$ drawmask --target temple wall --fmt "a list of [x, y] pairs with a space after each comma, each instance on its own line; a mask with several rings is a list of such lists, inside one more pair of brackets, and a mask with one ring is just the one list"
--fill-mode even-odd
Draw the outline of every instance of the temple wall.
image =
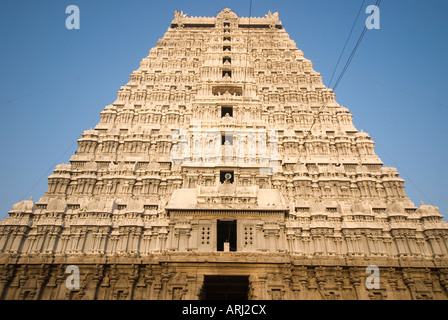
[[[244, 253], [238, 254], [215, 254], [211, 256], [198, 254], [172, 254], [154, 255], [152, 259], [125, 257], [55, 257], [54, 261], [32, 257], [28, 263], [4, 264], [0, 267], [1, 282], [0, 291], [0, 299], [11, 300], [135, 300], [196, 300], [200, 298], [205, 275], [245, 275], [249, 277], [249, 288], [248, 299], [253, 300], [374, 300], [425, 300], [429, 299], [440, 300], [448, 298], [448, 260], [439, 260], [436, 266], [433, 261], [421, 260], [417, 263], [405, 259], [323, 258], [307, 259], [291, 255], [267, 254], [256, 256]], [[67, 272], [67, 266], [78, 266], [80, 277], [79, 288], [67, 288], [66, 279], [72, 274]], [[379, 269], [379, 283], [374, 288], [368, 285], [371, 272], [366, 268], [371, 265], [377, 265]]]

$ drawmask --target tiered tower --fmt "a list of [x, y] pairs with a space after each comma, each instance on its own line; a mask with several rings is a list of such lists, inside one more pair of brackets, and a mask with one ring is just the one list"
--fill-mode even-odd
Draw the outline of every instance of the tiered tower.
[[[332, 90], [324, 86], [320, 75], [283, 29], [277, 13], [258, 18], [240, 18], [228, 8], [213, 18], [191, 17], [177, 11], [168, 31], [131, 75], [130, 82], [120, 88], [116, 101], [101, 112], [101, 120], [95, 128], [84, 132], [78, 142], [78, 149], [67, 164], [58, 165], [48, 179], [49, 189], [38, 202], [27, 200], [14, 205], [7, 218], [0, 222], [0, 299], [190, 299], [231, 297], [257, 299], [441, 299], [448, 298], [448, 226], [435, 206], [415, 206], [405, 194], [403, 181], [394, 168], [385, 167], [374, 151], [374, 143], [368, 134], [355, 129], [349, 110], [339, 105]], [[67, 286], [66, 280], [72, 267], [80, 269], [79, 288]], [[369, 287], [370, 270], [378, 270], [379, 276]]]

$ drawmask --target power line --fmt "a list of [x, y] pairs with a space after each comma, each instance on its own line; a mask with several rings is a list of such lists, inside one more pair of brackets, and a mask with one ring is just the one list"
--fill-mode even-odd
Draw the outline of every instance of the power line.
[[[403, 176], [405, 176], [407, 181], [411, 182], [411, 183], [414, 187], [430, 204], [434, 206], [434, 203], [429, 198], [414, 182], [410, 177], [410, 176], [405, 173], [399, 165], [385, 149], [381, 145], [378, 141], [375, 141], [375, 145], [380, 148], [385, 155], [392, 161], [394, 165], [399, 171]], [[364, 124], [359, 121], [359, 118], [356, 117], [356, 121], [365, 129], [367, 128]], [[353, 114], [353, 119], [355, 119], [355, 117]]]
[[386, 111], [387, 117], [390, 122], [390, 126], [393, 126], [393, 124], [389, 109], [386, 104], [384, 98], [381, 87], [377, 84], [376, 84], [381, 101]]
[[69, 106], [72, 96], [74, 85], [76, 81], [77, 80], [73, 80], [70, 90], [69, 96], [66, 103], [61, 119], [62, 120], [63, 120], [66, 112]]
[[[333, 88], [333, 91], [335, 91], [346, 72], [360, 44], [364, 37], [367, 30], [367, 25], [365, 25], [361, 34], [357, 42], [348, 59], [343, 69]], [[376, 8], [379, 8], [380, 5], [382, 0], [377, 0], [376, 4]]]
[[448, 109], [448, 105], [431, 99], [426, 97], [420, 96], [410, 92], [408, 92], [402, 89], [394, 87], [390, 85], [380, 82], [376, 80], [369, 79], [369, 78], [359, 74], [355, 73], [352, 73], [356, 76], [365, 80], [371, 81], [372, 82], [379, 86], [382, 86], [402, 93], [416, 98], [424, 100], [431, 103]]
[[249, 20], [251, 18], [252, 4], [252, 0], [250, 0], [249, 16]]
[[[361, 79], [369, 81], [379, 86], [385, 87], [387, 88], [401, 93], [407, 95], [414, 97], [442, 107], [448, 109], [448, 105], [431, 99], [427, 97], [418, 95], [415, 94], [402, 89], [389, 85], [391, 84], [384, 83], [366, 76], [357, 72], [351, 72], [352, 75]], [[328, 65], [332, 64], [325, 60], [323, 60], [319, 61], [327, 65]]]
[[64, 81], [59, 83], [55, 85], [50, 86], [39, 90], [28, 93], [21, 96], [16, 97], [5, 101], [0, 102], [0, 105], [4, 105], [15, 102], [15, 101], [28, 97], [47, 91], [49, 91], [56, 88], [61, 86], [68, 82], [77, 80], [80, 77], [67, 81]]
[[328, 84], [328, 87], [330, 87], [332, 81], [339, 64], [350, 38], [355, 27], [361, 12], [364, 6], [365, 0], [363, 0], [363, 1], [360, 8], [358, 12], [355, 20], [348, 36], [344, 46], [341, 52], [336, 65], [333, 71], [332, 75]]
[[[69, 146], [49, 168], [25, 194], [21, 199], [21, 201], [24, 200], [41, 181], [42, 179], [46, 177], [48, 173], [52, 170], [58, 165], [60, 160], [68, 153], [77, 142], [76, 138]], [[94, 122], [96, 119], [97, 115], [95, 115], [95, 116], [92, 120], [87, 126], [87, 127], [91, 127], [91, 126]]]
[[41, 181], [44, 177], [45, 178], [50, 171], [55, 168], [55, 166], [59, 164], [60, 159], [66, 155], [77, 141], [76, 139], [67, 149], [53, 164], [36, 182], [24, 195], [21, 199], [21, 201], [24, 200]]
[[[335, 91], [346, 72], [361, 42], [364, 37], [367, 30], [367, 24], [363, 30], [344, 67], [333, 88], [333, 91]], [[389, 155], [381, 146], [378, 142], [375, 144], [381, 148], [384, 153], [388, 156], [395, 166], [407, 179], [413, 185], [415, 189], [419, 191], [426, 200], [433, 205], [433, 203], [426, 195], [413, 181], [399, 166], [397, 162]], [[315, 123], [316, 118], [320, 114], [322, 109], [328, 104], [328, 99], [320, 109], [317, 115], [314, 119], [311, 127], [309, 132], [311, 135], [311, 130]], [[378, 9], [381, 2], [381, 0], [377, 0], [376, 6]], [[360, 126], [366, 127], [358, 120], [357, 121], [362, 125]], [[440, 103], [436, 104], [447, 107]], [[346, 48], [344, 47], [343, 51]], [[331, 79], [330, 82], [331, 84]]]
[[346, 72], [349, 66], [350, 65], [355, 53], [359, 46], [359, 45], [364, 37], [364, 36], [366, 32], [367, 28], [364, 28], [364, 29], [354, 48], [343, 69], [335, 84], [333, 88], [333, 91], [335, 91]]
[[117, 65], [115, 64], [114, 64], [110, 66], [105, 66], [92, 71], [92, 70], [89, 71], [81, 75], [67, 80], [63, 80], [59, 82], [56, 84], [49, 86], [45, 88], [30, 92], [21, 96], [20, 96], [3, 101], [0, 102], [0, 106], [12, 103], [24, 98], [42, 93], [43, 92], [51, 90], [66, 84], [71, 83], [72, 84], [78, 80], [94, 75], [98, 74], [100, 72], [111, 70]]
[[[335, 91], [346, 72], [358, 48], [364, 37], [367, 30], [367, 24], [366, 24], [363, 29], [362, 33], [359, 37], [357, 42], [345, 64], [343, 69], [336, 82], [333, 88], [332, 87], [333, 92]], [[320, 114], [327, 104], [328, 104], [329, 100], [327, 100], [319, 109], [313, 120], [312, 124], [309, 130], [308, 131], [311, 136], [312, 132], [311, 131], [316, 121]], [[379, 4], [380, 6], [382, 0], [377, 0], [376, 4], [376, 8], [379, 8]]]

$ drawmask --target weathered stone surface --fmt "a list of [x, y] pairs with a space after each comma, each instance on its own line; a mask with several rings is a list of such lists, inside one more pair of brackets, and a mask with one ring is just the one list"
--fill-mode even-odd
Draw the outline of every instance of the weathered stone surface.
[[[448, 227], [436, 207], [422, 204], [417, 208], [405, 194], [403, 181], [395, 168], [385, 167], [374, 151], [374, 143], [368, 134], [355, 129], [350, 111], [336, 102], [334, 93], [323, 85], [322, 79], [282, 27], [277, 13], [258, 18], [241, 18], [226, 8], [215, 17], [191, 17], [177, 11], [168, 31], [131, 75], [130, 82], [120, 88], [116, 101], [101, 112], [101, 120], [95, 128], [84, 132], [78, 142], [78, 150], [67, 164], [58, 165], [48, 180], [48, 190], [39, 201], [27, 200], [13, 205], [8, 217], [0, 222], [0, 299], [197, 299], [204, 297], [203, 282], [207, 275], [244, 275], [249, 277], [249, 299], [446, 299], [448, 295]], [[80, 269], [80, 288], [68, 290], [66, 268], [73, 265]], [[367, 288], [368, 266], [378, 266], [380, 273], [378, 289]], [[230, 251], [224, 251], [226, 240]]]

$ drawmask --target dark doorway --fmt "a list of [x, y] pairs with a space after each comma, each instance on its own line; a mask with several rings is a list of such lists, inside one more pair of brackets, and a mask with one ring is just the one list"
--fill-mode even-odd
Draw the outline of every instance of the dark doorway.
[[237, 237], [236, 226], [237, 222], [236, 220], [230, 221], [224, 221], [218, 220], [217, 223], [217, 251], [224, 251], [224, 242], [229, 242], [230, 246], [229, 251], [236, 251], [236, 243]]
[[223, 107], [225, 106], [221, 107], [221, 117], [225, 117], [227, 113], [229, 115], [227, 116], [233, 117], [233, 107]]
[[228, 70], [223, 70], [222, 73], [222, 77], [226, 77], [227, 76], [231, 78], [232, 76], [232, 71]]
[[202, 300], [248, 300], [249, 282], [248, 276], [219, 276], [205, 275], [204, 278], [204, 283], [201, 291], [200, 298]]
[[226, 63], [231, 64], [231, 57], [223, 57], [223, 64], [225, 64]]

